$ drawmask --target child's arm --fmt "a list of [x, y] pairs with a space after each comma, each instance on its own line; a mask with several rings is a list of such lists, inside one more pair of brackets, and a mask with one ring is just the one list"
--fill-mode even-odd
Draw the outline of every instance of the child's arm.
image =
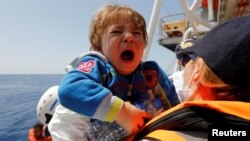
[[151, 118], [150, 114], [144, 111], [139, 109], [133, 105], [129, 102], [124, 102], [124, 103], [122, 107], [115, 120], [118, 124], [126, 130], [131, 136], [132, 133], [132, 135], [138, 132], [145, 124], [145, 120], [151, 119]]
[[114, 119], [117, 115], [121, 108], [124, 101], [113, 95], [110, 90], [103, 86], [102, 85], [102, 77], [105, 73], [105, 65], [104, 61], [97, 57], [89, 56], [85, 56], [75, 67], [75, 68], [68, 73], [62, 81], [58, 92], [58, 96], [61, 104], [65, 107], [73, 111], [85, 116], [98, 119], [104, 121], [114, 121]]

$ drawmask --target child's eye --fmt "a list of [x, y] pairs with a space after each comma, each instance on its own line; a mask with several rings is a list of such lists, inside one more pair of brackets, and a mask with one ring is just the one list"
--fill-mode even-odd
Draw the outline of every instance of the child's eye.
[[138, 31], [134, 31], [133, 34], [136, 35], [142, 35], [142, 32]]
[[110, 33], [117, 34], [122, 32], [119, 30], [112, 30]]

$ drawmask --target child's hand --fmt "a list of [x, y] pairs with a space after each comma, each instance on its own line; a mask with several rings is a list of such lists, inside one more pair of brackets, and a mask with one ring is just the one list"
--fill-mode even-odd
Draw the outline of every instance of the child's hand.
[[145, 119], [151, 119], [151, 118], [150, 114], [142, 110], [141, 110], [130, 103], [128, 102], [124, 102], [124, 104], [120, 112], [116, 118], [116, 122], [127, 131], [130, 135], [133, 134], [137, 133], [145, 124]]

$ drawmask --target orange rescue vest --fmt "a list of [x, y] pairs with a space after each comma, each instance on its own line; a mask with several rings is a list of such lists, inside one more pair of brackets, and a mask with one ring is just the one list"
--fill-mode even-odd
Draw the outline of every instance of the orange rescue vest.
[[[228, 131], [230, 128], [243, 129], [247, 129], [247, 131], [250, 131], [250, 103], [237, 101], [189, 101], [178, 105], [164, 112], [147, 123], [145, 127], [135, 136], [134, 140], [142, 140], [167, 141], [174, 141], [197, 140], [203, 140], [208, 138], [210, 131], [210, 127], [216, 127], [227, 128]], [[247, 136], [250, 137], [250, 135]]]
[[29, 130], [28, 141], [52, 141], [52, 140], [50, 136], [42, 138], [43, 139], [37, 139], [34, 137], [33, 128], [32, 128], [30, 129]]

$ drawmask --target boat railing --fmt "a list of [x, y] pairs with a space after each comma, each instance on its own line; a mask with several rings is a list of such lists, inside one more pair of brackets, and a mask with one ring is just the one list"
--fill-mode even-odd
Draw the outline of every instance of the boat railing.
[[[186, 13], [177, 13], [175, 14], [171, 14], [160, 18], [159, 32], [159, 36], [158, 40], [161, 45], [172, 51], [174, 51], [176, 44], [180, 42], [182, 40], [186, 38], [201, 38], [206, 32], [210, 30], [210, 29], [198, 22], [193, 21], [191, 26], [190, 22], [185, 14]], [[197, 12], [197, 16], [196, 14], [195, 16], [200, 18], [200, 13]], [[195, 27], [196, 28], [192, 28], [194, 23]]]
[[187, 28], [188, 25], [187, 24], [184, 13], [178, 13], [174, 14], [170, 14], [166, 16], [164, 16], [160, 18], [159, 27], [159, 35], [158, 40], [159, 38], [159, 44], [160, 44], [165, 47], [173, 51], [173, 49], [177, 42], [178, 42], [181, 40], [184, 33]]
[[186, 21], [184, 13], [179, 13], [175, 14], [171, 14], [160, 18], [160, 22], [159, 39], [162, 39], [174, 37], [174, 36], [181, 37], [186, 28]]

